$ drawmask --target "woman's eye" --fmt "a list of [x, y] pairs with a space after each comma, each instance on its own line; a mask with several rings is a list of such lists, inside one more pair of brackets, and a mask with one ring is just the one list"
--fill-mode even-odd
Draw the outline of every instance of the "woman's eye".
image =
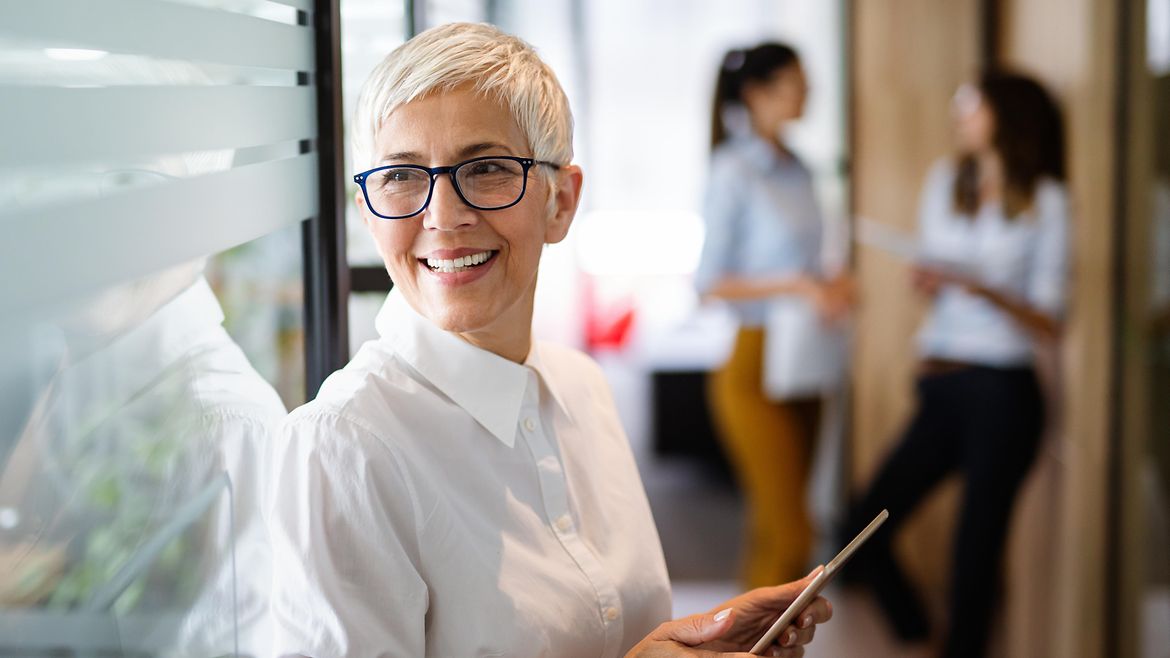
[[473, 165], [470, 173], [474, 175], [486, 175], [501, 172], [503, 168], [498, 163], [490, 162], [480, 162]]
[[383, 175], [383, 181], [387, 183], [395, 183], [412, 182], [420, 180], [420, 172], [407, 169], [389, 170]]

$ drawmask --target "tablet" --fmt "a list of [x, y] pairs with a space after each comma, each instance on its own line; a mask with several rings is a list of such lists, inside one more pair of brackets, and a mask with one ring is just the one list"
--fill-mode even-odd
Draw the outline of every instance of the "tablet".
[[803, 611], [814, 600], [859, 547], [867, 541], [888, 518], [888, 510], [883, 510], [863, 530], [822, 569], [751, 649], [750, 653], [760, 655], [771, 645], [779, 634], [795, 621], [797, 615]]

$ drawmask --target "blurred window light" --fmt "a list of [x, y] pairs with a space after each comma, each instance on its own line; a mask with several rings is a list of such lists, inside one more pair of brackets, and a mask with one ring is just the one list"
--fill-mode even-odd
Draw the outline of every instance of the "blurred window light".
[[304, 3], [276, 0], [171, 0], [169, 1], [210, 9], [227, 11], [287, 24], [294, 25], [298, 24], [298, 7], [293, 5], [303, 4], [307, 7], [309, 3]]
[[577, 234], [577, 251], [582, 269], [587, 273], [596, 276], [630, 276], [689, 275], [697, 266], [704, 235], [701, 217], [694, 212], [672, 209], [656, 210], [595, 210], [578, 219]]
[[340, 5], [339, 11], [343, 22], [366, 20], [377, 20], [393, 19], [402, 20], [404, 13], [404, 7], [401, 3], [385, 2], [381, 0], [344, 0]]
[[1155, 74], [1161, 74], [1170, 73], [1170, 0], [1148, 0], [1147, 9], [1147, 62], [1150, 70]]

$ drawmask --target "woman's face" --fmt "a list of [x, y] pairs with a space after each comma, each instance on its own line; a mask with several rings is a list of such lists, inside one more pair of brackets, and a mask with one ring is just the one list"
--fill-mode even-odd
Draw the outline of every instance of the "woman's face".
[[[527, 346], [530, 334], [532, 305], [542, 247], [564, 239], [576, 209], [582, 176], [576, 165], [560, 168], [554, 211], [549, 215], [548, 189], [538, 165], [529, 172], [527, 189], [519, 203], [503, 210], [485, 211], [469, 207], [458, 197], [448, 174], [437, 177], [430, 203], [424, 212], [408, 219], [387, 220], [371, 215], [359, 191], [355, 199], [396, 287], [416, 311], [444, 330], [457, 333], [472, 343], [500, 354], [517, 345]], [[421, 97], [395, 110], [376, 132], [376, 166], [391, 164], [415, 164], [432, 167], [453, 165], [481, 155], [534, 156], [525, 137], [511, 113], [499, 103], [462, 87]], [[450, 272], [432, 266], [437, 262], [475, 255], [487, 256], [486, 262]]]
[[743, 92], [744, 103], [752, 117], [753, 124], [765, 128], [771, 132], [778, 132], [785, 123], [798, 119], [802, 116], [808, 93], [808, 85], [803, 67], [799, 64], [792, 64], [776, 70], [767, 80], [747, 84]]
[[994, 134], [994, 113], [976, 86], [966, 83], [957, 90], [952, 100], [952, 114], [954, 122], [957, 146], [961, 151], [975, 153], [986, 151], [992, 147]]

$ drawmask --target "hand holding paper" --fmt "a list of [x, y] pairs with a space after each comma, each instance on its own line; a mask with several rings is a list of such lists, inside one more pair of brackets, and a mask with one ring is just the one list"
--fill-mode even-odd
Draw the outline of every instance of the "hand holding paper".
[[978, 273], [970, 263], [929, 254], [916, 236], [868, 218], [858, 218], [856, 239], [859, 243], [882, 251], [919, 269], [937, 273], [946, 279], [943, 283], [975, 283], [978, 279]]

